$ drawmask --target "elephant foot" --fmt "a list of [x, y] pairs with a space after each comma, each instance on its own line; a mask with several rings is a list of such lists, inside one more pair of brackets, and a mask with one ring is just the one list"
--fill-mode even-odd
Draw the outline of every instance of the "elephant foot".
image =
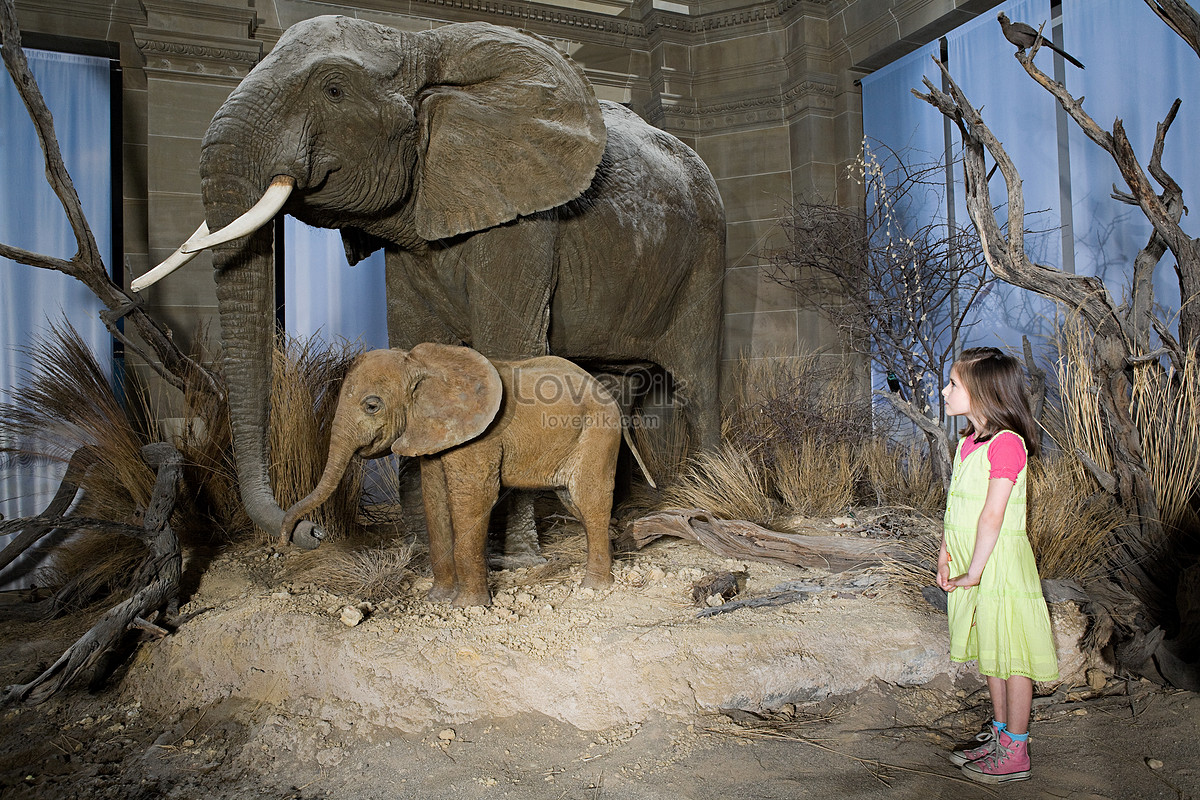
[[582, 583], [582, 588], [599, 589], [607, 588], [614, 583], [614, 579], [610, 570], [601, 574], [585, 573]]
[[298, 523], [292, 535], [292, 543], [297, 546], [303, 549], [310, 550], [316, 549], [325, 537], [325, 533], [323, 529], [311, 522], [305, 520]]
[[459, 591], [455, 596], [451, 606], [458, 608], [463, 608], [473, 606], [491, 606], [491, 598], [490, 594], [486, 589], [481, 592], [471, 592]]
[[430, 602], [443, 602], [452, 600], [455, 595], [455, 589], [453, 585], [449, 586], [440, 586], [436, 584], [426, 593], [426, 599]]

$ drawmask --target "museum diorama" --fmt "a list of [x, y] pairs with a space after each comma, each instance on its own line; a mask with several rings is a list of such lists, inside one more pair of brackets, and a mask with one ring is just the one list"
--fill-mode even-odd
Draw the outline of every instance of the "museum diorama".
[[1200, 116], [1187, 90], [1200, 76], [1200, 14], [1184, 0], [878, 0], [441, 2], [234, 0], [0, 0], [4, 78], [0, 197], [0, 634], [3, 676], [0, 792], [17, 797], [688, 797], [927, 796], [1014, 781], [1055, 796], [1187, 797], [1200, 790], [1194, 703], [1200, 687], [1200, 306], [1200, 235], [1187, 210], [1200, 178], [1189, 157]]

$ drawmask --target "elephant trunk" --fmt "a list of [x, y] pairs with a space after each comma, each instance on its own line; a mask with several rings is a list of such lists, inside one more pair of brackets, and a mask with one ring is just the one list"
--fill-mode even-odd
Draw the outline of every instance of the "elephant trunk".
[[[215, 277], [223, 343], [223, 360], [240, 494], [246, 510], [256, 525], [273, 534], [281, 529], [284, 513], [275, 499], [269, 480], [269, 409], [275, 334], [273, 229], [269, 223], [247, 237], [219, 245], [213, 251]], [[272, 168], [253, 147], [244, 147], [245, 132], [238, 133], [215, 120], [204, 143], [201, 162], [202, 188], [209, 230], [219, 230], [256, 204], [272, 175], [260, 180], [263, 171]], [[316, 547], [324, 532], [305, 527], [303, 539], [298, 529], [296, 543], [307, 548]]]
[[317, 485], [308, 495], [297, 502], [286, 511], [279, 530], [281, 542], [286, 542], [302, 517], [326, 502], [338, 487], [352, 458], [356, 452], [354, 443], [345, 431], [345, 423], [337, 418], [341, 412], [341, 408], [335, 417], [331, 434], [329, 453], [325, 467]]

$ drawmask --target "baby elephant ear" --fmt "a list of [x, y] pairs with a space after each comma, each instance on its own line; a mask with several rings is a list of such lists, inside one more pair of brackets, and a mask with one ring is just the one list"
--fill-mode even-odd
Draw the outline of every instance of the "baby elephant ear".
[[426, 343], [417, 345], [408, 353], [409, 368], [416, 379], [407, 410], [407, 422], [403, 433], [394, 443], [392, 449], [398, 455], [417, 456], [434, 454], [474, 439], [484, 432], [498, 413], [503, 393], [500, 376], [490, 361], [472, 348]]
[[589, 187], [605, 150], [606, 130], [600, 105], [582, 69], [548, 42], [530, 33], [484, 23], [459, 23], [424, 32], [430, 49], [429, 82], [416, 99], [419, 162], [414, 211], [417, 234], [430, 241], [486, 229], [524, 216], [552, 209], [578, 197]]

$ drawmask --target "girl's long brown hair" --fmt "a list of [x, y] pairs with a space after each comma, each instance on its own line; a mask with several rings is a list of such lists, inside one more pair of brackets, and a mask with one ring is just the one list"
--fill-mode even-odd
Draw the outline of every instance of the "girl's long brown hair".
[[1036, 456], [1040, 450], [1040, 434], [1032, 415], [1026, 390], [1024, 373], [1018, 360], [993, 347], [979, 347], [964, 350], [954, 366], [970, 399], [973, 415], [984, 417], [986, 430], [975, 431], [969, 419], [964, 435], [975, 433], [977, 439], [986, 440], [1003, 430], [1012, 430], [1024, 439], [1027, 451]]

